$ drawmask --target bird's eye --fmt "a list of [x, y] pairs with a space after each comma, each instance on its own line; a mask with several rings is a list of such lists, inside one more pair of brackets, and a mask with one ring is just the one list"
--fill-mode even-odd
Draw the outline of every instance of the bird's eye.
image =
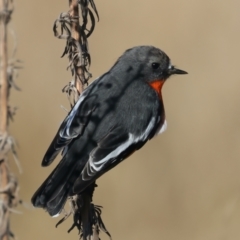
[[153, 63], [152, 64], [152, 68], [154, 69], [158, 69], [160, 65], [160, 64], [155, 62]]

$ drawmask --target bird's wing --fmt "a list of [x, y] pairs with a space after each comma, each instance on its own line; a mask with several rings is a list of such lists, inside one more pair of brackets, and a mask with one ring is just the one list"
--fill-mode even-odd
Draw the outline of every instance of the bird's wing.
[[84, 91], [77, 102], [63, 122], [60, 127], [57, 133], [44, 156], [42, 163], [42, 166], [46, 166], [50, 165], [62, 149], [64, 155], [64, 148], [67, 148], [67, 145], [75, 138], [82, 134], [86, 126], [91, 115], [95, 108], [96, 101], [97, 95], [92, 95], [88, 93], [92, 91], [90, 87], [87, 91]]
[[74, 184], [73, 191], [75, 193], [80, 193], [91, 183], [103, 174], [115, 166], [130, 155], [136, 150], [140, 149], [146, 142], [150, 137], [150, 133], [154, 127], [155, 119], [153, 117], [148, 126], [142, 134], [136, 135], [125, 131], [120, 127], [113, 128], [103, 139], [99, 142], [97, 147], [93, 149], [85, 166], [80, 175]]

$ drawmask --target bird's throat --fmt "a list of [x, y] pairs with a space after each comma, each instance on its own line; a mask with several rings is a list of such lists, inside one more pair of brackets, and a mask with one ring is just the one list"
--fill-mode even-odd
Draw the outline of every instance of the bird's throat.
[[161, 90], [164, 83], [164, 80], [160, 79], [149, 83], [149, 84], [158, 94], [160, 99], [161, 97], [162, 99]]

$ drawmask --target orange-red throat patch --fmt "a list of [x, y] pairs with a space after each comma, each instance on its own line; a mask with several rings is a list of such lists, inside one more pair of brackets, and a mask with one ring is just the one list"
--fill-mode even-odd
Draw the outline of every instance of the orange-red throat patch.
[[149, 83], [149, 84], [158, 94], [160, 98], [162, 98], [161, 91], [162, 87], [164, 83], [164, 80], [160, 79], [159, 80], [155, 80], [155, 81]]

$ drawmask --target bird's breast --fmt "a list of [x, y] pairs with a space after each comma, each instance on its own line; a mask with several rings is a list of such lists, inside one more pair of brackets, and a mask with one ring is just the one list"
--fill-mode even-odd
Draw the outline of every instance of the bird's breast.
[[160, 101], [159, 102], [158, 117], [157, 128], [155, 128], [155, 136], [159, 134], [160, 134], [165, 131], [167, 127], [167, 123], [165, 118], [164, 103], [163, 105], [162, 92], [161, 94], [162, 87], [165, 81], [163, 79], [159, 79], [154, 81], [153, 81], [149, 83], [149, 86], [156, 92], [158, 96]]
[[160, 79], [158, 80], [156, 80], [149, 83], [150, 87], [154, 89], [157, 93], [160, 99], [162, 100], [162, 97], [161, 90], [164, 83], [164, 80]]

